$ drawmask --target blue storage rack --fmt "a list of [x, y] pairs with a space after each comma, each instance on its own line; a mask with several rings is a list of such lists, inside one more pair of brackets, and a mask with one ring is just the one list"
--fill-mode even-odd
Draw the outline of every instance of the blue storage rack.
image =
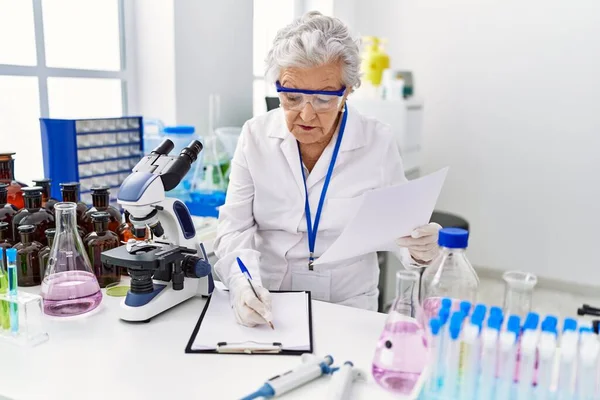
[[142, 116], [95, 119], [58, 119], [40, 118], [44, 170], [45, 176], [52, 180], [52, 197], [61, 199], [60, 183], [76, 181], [80, 183], [81, 201], [91, 205], [91, 187], [98, 185], [107, 185], [111, 187], [111, 203], [116, 204], [116, 199], [120, 185], [140, 159], [142, 155], [143, 131]]
[[[116, 201], [120, 185], [143, 155], [143, 119], [139, 116], [96, 119], [60, 119], [40, 118], [44, 170], [45, 176], [52, 180], [51, 196], [57, 199], [63, 198], [60, 192], [60, 183], [71, 182], [80, 182], [81, 201], [91, 205], [91, 187], [99, 185], [108, 185], [111, 189], [111, 204], [120, 208]], [[192, 215], [207, 217], [218, 217], [218, 209], [225, 201], [225, 192], [217, 192], [209, 194], [190, 193], [190, 201], [185, 202]]]

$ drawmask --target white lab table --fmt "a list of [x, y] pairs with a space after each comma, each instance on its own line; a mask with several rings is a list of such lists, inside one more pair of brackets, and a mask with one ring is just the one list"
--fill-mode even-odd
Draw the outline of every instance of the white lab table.
[[[185, 354], [184, 349], [206, 301], [201, 298], [193, 298], [147, 323], [127, 323], [118, 319], [116, 311], [122, 298], [105, 296], [98, 309], [88, 315], [66, 319], [46, 318], [46, 326], [51, 340], [34, 348], [24, 348], [0, 342], [0, 394], [16, 400], [37, 399], [51, 400], [138, 399], [237, 399], [258, 389], [268, 378], [300, 364], [299, 356], [191, 354]], [[399, 399], [378, 386], [371, 377], [370, 368], [376, 342], [383, 327], [386, 315], [317, 301], [313, 301], [313, 334], [315, 355], [333, 355], [336, 365], [349, 360], [368, 374], [368, 381], [353, 385], [353, 399]], [[283, 399], [327, 399], [329, 376], [319, 380], [286, 395]]]

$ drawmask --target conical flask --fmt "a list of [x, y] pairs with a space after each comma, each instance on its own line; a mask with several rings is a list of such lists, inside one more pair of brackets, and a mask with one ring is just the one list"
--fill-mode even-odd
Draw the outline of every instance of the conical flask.
[[428, 348], [425, 330], [421, 322], [422, 318], [422, 310], [420, 306], [418, 293], [419, 287], [419, 274], [414, 271], [401, 271], [396, 272], [396, 298], [389, 312], [384, 329], [378, 341], [372, 367], [372, 375], [379, 385], [390, 391], [407, 395], [412, 392], [427, 362]]
[[92, 269], [82, 241], [77, 229], [76, 203], [62, 202], [56, 204], [54, 208], [56, 215], [56, 231], [54, 240], [50, 253], [48, 265], [42, 284], [42, 296], [44, 300], [44, 312], [49, 315], [56, 316], [71, 316], [86, 313], [96, 308], [102, 300], [102, 294], [97, 280]]

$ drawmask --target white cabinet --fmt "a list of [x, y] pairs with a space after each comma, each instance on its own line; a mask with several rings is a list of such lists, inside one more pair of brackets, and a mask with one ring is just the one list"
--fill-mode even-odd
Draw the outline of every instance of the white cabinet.
[[350, 98], [349, 103], [364, 115], [375, 118], [385, 123], [389, 124], [396, 135], [397, 142], [402, 156], [406, 175], [410, 180], [418, 177], [420, 164], [422, 137], [423, 115], [423, 105], [422, 101], [418, 99], [398, 100], [356, 99]]

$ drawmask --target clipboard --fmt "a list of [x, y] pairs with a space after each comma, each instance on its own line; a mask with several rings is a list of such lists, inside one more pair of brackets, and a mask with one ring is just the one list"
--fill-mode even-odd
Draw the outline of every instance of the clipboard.
[[[217, 342], [215, 348], [205, 349], [197, 349], [193, 348], [197, 336], [202, 324], [205, 320], [214, 294], [209, 297], [192, 333], [185, 349], [185, 353], [192, 354], [235, 354], [258, 355], [300, 355], [313, 352], [312, 302], [310, 291], [271, 291], [273, 295], [273, 303], [277, 302], [277, 294], [284, 293], [302, 293], [306, 294], [308, 323], [308, 349], [286, 349], [286, 344], [282, 341], [255, 341], [251, 340], [245, 341], [225, 341]], [[276, 307], [275, 305], [273, 308], [275, 318], [274, 323], [277, 324]], [[278, 329], [276, 324], [275, 331]], [[254, 329], [252, 328], [243, 328], [246, 329]]]

